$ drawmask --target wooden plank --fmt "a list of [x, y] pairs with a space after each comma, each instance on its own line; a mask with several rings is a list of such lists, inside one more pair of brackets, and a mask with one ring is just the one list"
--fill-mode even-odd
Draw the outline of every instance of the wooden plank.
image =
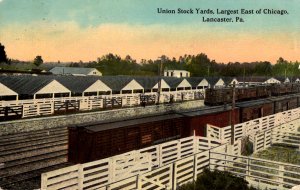
[[78, 186], [78, 179], [72, 179], [67, 181], [61, 182], [59, 183], [54, 185], [48, 186], [47, 190], [48, 189], [51, 189], [56, 190], [64, 188], [62, 189], [64, 189], [70, 186], [76, 186], [74, 187]]
[[58, 183], [60, 182], [67, 181], [71, 179], [78, 178], [78, 172], [76, 171], [77, 172], [73, 172], [62, 175], [60, 175], [56, 177], [49, 179], [48, 177], [47, 186], [52, 186], [50, 185]]
[[46, 173], [48, 178], [49, 178], [60, 175], [67, 173], [73, 172], [77, 172], [79, 167], [79, 164], [75, 165], [67, 167], [53, 171], [49, 172]]

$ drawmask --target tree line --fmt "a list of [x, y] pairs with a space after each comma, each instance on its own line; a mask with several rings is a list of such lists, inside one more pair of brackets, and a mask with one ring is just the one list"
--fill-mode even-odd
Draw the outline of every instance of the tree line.
[[[175, 57], [169, 58], [165, 54], [154, 60], [150, 59], [149, 60], [143, 59], [138, 63], [135, 59], [128, 55], [124, 58], [118, 55], [111, 53], [98, 57], [96, 61], [85, 62], [81, 61], [64, 64], [71, 67], [92, 67], [96, 68], [104, 74], [102, 75], [130, 75], [151, 76], [155, 76], [159, 75], [161, 65], [163, 70], [167, 69], [186, 70], [191, 72], [191, 76], [200, 76], [204, 77], [211, 76], [228, 76], [232, 77], [243, 76], [288, 76], [286, 77], [300, 76], [299, 61], [294, 62], [288, 61], [281, 57], [277, 61], [274, 65], [267, 61], [245, 62], [239, 62], [219, 63], [214, 60], [212, 60], [204, 53], [200, 53], [196, 55], [188, 55], [186, 54], [176, 59]], [[5, 51], [5, 47], [0, 42], [0, 63], [5, 63], [8, 65], [15, 62], [15, 65], [28, 64], [27, 62], [23, 62], [18, 60], [8, 59]], [[38, 67], [44, 62], [42, 56], [38, 55], [30, 62], [33, 66]], [[54, 66], [58, 66], [63, 64], [58, 61]]]
[[150, 75], [155, 76], [159, 74], [160, 67], [161, 63], [163, 70], [167, 69], [186, 70], [191, 72], [191, 76], [228, 76], [232, 77], [243, 76], [285, 76], [289, 77], [296, 76], [300, 76], [299, 63], [298, 61], [294, 62], [288, 61], [281, 57], [277, 61], [275, 64], [267, 61], [246, 62], [240, 63], [241, 62], [218, 63], [214, 60], [211, 60], [206, 54], [202, 53], [195, 55], [188, 55], [180, 56], [178, 59], [174, 58], [170, 58], [164, 55], [154, 60], [148, 60], [142, 59], [139, 63], [129, 55], [122, 59], [120, 56], [110, 53], [101, 57], [100, 57], [95, 61], [87, 63], [73, 63], [69, 66], [81, 66], [94, 67], [101, 71], [105, 75]]

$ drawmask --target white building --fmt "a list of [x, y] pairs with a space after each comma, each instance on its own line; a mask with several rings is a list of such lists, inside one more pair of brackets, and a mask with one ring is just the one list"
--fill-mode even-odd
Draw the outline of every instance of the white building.
[[175, 77], [179, 78], [184, 77], [190, 77], [190, 72], [185, 70], [165, 70], [164, 72], [164, 76], [169, 77]]
[[91, 68], [73, 67], [55, 67], [49, 71], [56, 75], [66, 75], [83, 76], [102, 76], [102, 73], [95, 68]]

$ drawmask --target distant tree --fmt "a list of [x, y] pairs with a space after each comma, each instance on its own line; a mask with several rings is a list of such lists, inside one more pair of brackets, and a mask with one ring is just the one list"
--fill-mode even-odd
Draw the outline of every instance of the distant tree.
[[273, 75], [276, 76], [286, 76], [287, 72], [288, 65], [288, 61], [281, 57], [277, 60], [277, 61], [273, 68]]
[[0, 63], [3, 62], [7, 63], [8, 61], [6, 54], [4, 44], [3, 46], [0, 42]]
[[133, 62], [133, 60], [130, 55], [128, 55], [125, 57], [125, 61], [129, 62]]
[[42, 56], [38, 56], [40, 55], [36, 56], [33, 62], [34, 65], [38, 67], [42, 64], [43, 64], [43, 61]]

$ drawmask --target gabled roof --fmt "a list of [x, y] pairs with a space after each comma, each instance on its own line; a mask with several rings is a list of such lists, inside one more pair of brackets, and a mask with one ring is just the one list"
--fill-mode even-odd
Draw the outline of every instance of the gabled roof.
[[149, 90], [151, 89], [159, 82], [160, 78], [158, 77], [134, 77], [135, 80], [145, 88], [143, 89], [147, 89]]
[[120, 91], [129, 83], [133, 80], [133, 77], [129, 76], [101, 76], [103, 77], [99, 77], [100, 81], [102, 81], [104, 83], [114, 91]]
[[290, 80], [288, 77], [280, 76], [276, 77], [272, 77], [277, 80], [278, 80], [283, 83], [287, 80], [286, 79]]
[[183, 81], [183, 78], [166, 77], [162, 77], [162, 78], [170, 87], [171, 88], [177, 88], [179, 84]]
[[99, 71], [98, 70], [94, 68], [90, 68], [74, 67], [55, 67], [49, 71], [53, 73], [54, 74], [78, 74], [87, 75], [91, 72], [95, 70]]
[[63, 85], [69, 89], [70, 89], [71, 92], [76, 93], [80, 93], [84, 92], [84, 91], [98, 80], [100, 79], [97, 77], [92, 77], [76, 76], [56, 76], [52, 78], [54, 78]]
[[184, 78], [191, 84], [192, 87], [197, 87], [200, 83], [200, 82], [206, 78], [202, 77], [186, 77], [188, 78]]
[[245, 82], [243, 81], [247, 82], [251, 82], [262, 83], [266, 81], [272, 77], [260, 76], [246, 76], [244, 77], [239, 77], [236, 79], [240, 82]]
[[12, 96], [19, 95], [17, 93], [6, 86], [0, 82], [0, 96]]
[[26, 75], [23, 75], [19, 76], [0, 76], [0, 82], [6, 86], [19, 94], [24, 94], [33, 95], [41, 89], [47, 85], [54, 80], [52, 77], [44, 76], [34, 76]]
[[239, 80], [235, 77], [222, 77], [223, 80], [226, 85], [229, 85], [233, 80], [237, 80], [237, 81]]
[[225, 82], [222, 78], [218, 77], [206, 77], [206, 79], [210, 85], [214, 86], [217, 82], [221, 79]]
[[165, 72], [170, 71], [168, 72], [172, 71], [183, 72], [190, 72], [186, 70], [182, 70], [172, 69], [166, 69], [164, 70]]
[[144, 89], [142, 85], [138, 83], [135, 79], [132, 79], [127, 85], [122, 88], [122, 90], [139, 90]]

